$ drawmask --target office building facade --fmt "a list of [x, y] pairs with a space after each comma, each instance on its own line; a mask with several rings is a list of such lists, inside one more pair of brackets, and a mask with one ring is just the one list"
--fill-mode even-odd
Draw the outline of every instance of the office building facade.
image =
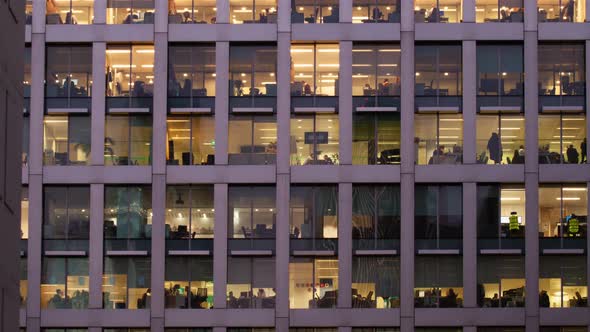
[[22, 160], [23, 192], [20, 326], [27, 331], [214, 331], [278, 330], [309, 331], [588, 331], [588, 191], [590, 171], [587, 160], [590, 44], [590, 0], [380, 0], [142, 1], [34, 0], [26, 5], [25, 130]]

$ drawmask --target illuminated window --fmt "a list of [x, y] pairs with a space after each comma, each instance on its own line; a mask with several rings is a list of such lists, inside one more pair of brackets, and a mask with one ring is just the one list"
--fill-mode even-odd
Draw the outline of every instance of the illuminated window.
[[209, 256], [194, 257], [171, 256], [166, 256], [165, 279], [165, 307], [177, 309], [208, 309], [213, 307], [213, 259]]
[[551, 115], [539, 115], [539, 164], [559, 164], [563, 163], [576, 164], [587, 163], [586, 119], [584, 113], [575, 114], [562, 113]]
[[105, 257], [104, 264], [104, 270], [102, 286], [103, 300], [103, 308], [108, 309], [149, 309], [151, 305], [151, 275], [150, 258], [140, 257]]
[[477, 46], [477, 68], [478, 96], [524, 96], [524, 72], [523, 49], [523, 45], [499, 44], [482, 44]]
[[234, 24], [251, 23], [277, 23], [277, 0], [230, 0], [230, 22]]
[[230, 115], [229, 122], [228, 163], [231, 165], [263, 165], [276, 163], [277, 143], [277, 130], [276, 117], [273, 115]]
[[166, 152], [168, 165], [214, 165], [215, 148], [214, 117], [211, 115], [205, 115], [179, 116], [169, 116], [167, 120], [167, 148]]
[[414, 295], [415, 307], [420, 308], [453, 308], [462, 307], [463, 299], [463, 271], [462, 256], [438, 256], [416, 256], [415, 261], [415, 282]]
[[152, 105], [154, 70], [154, 45], [108, 45], [106, 52], [106, 85], [107, 109], [116, 108], [140, 108], [142, 112], [151, 110]]
[[[478, 247], [481, 249], [524, 249], [524, 241], [526, 224], [525, 191], [523, 187], [514, 185], [484, 184], [478, 184], [477, 189], [477, 217]], [[516, 216], [516, 223], [513, 221]], [[513, 223], [510, 223], [512, 217]]]
[[493, 114], [481, 114], [477, 114], [476, 124], [477, 164], [523, 164], [525, 161], [525, 124], [524, 113], [514, 115], [501, 113]]
[[359, 107], [399, 107], [399, 102], [398, 97], [401, 93], [401, 76], [400, 72], [401, 54], [399, 46], [385, 45], [375, 45], [355, 44], [353, 47], [353, 70], [352, 74], [353, 106], [358, 110]]
[[147, 250], [150, 242], [152, 227], [152, 219], [153, 215], [151, 206], [152, 202], [151, 188], [146, 186], [105, 186], [104, 215], [104, 234], [106, 250]]
[[228, 238], [233, 239], [274, 239], [276, 236], [276, 215], [275, 198], [276, 200], [275, 188], [270, 186], [259, 186], [255, 187], [245, 186], [230, 186], [228, 190], [228, 203], [229, 213]]
[[105, 165], [139, 165], [143, 166], [151, 164], [152, 146], [152, 119], [150, 115], [107, 115], [105, 123], [104, 156]]
[[399, 287], [400, 279], [400, 262], [398, 257], [384, 256], [354, 256], [352, 267], [352, 308], [396, 308], [400, 306], [400, 291]]
[[443, 164], [461, 164], [463, 151], [463, 120], [461, 114], [450, 114], [437, 113], [433, 114], [415, 114], [415, 138], [414, 145], [416, 158], [415, 162], [420, 165]]
[[43, 257], [43, 267], [41, 279], [41, 308], [46, 309], [84, 309], [88, 308], [89, 293], [88, 258], [69, 258]]
[[55, 0], [48, 0], [46, 3], [46, 24], [92, 24], [94, 19], [94, 0], [67, 0], [63, 1]]
[[339, 23], [339, 0], [315, 0], [311, 1], [299, 0], [291, 0], [291, 23], [308, 23], [312, 24], [317, 23]]
[[238, 257], [228, 256], [228, 263], [227, 298], [227, 307], [231, 309], [247, 309], [274, 308], [276, 296], [275, 291], [275, 261], [274, 257], [258, 257], [254, 258], [248, 257]]
[[524, 22], [524, 11], [523, 0], [476, 0], [476, 22], [479, 23], [497, 22], [518, 23]]
[[339, 58], [339, 46], [336, 44], [314, 44], [312, 45], [292, 45], [291, 50], [291, 96], [315, 96], [319, 97], [324, 96], [338, 96]]
[[338, 192], [336, 186], [291, 186], [290, 201], [290, 234], [292, 241], [292, 248], [301, 247], [301, 246], [317, 250], [336, 249], [330, 246], [335, 244], [338, 234]]
[[20, 281], [19, 280], [20, 302], [20, 308], [26, 308], [27, 301], [28, 295], [28, 261], [26, 257], [20, 257], [19, 267]]
[[587, 234], [587, 206], [588, 198], [586, 185], [574, 184], [569, 184], [565, 185], [539, 185], [539, 232], [542, 239], [542, 249], [559, 248], [586, 248], [585, 241]]
[[495, 256], [481, 255], [477, 257], [478, 297], [478, 307], [524, 307], [525, 303], [525, 267], [524, 256]]
[[401, 139], [400, 112], [353, 112], [353, 142], [352, 146], [353, 154], [353, 165], [360, 165], [391, 164], [400, 164], [401, 158], [400, 149], [401, 145], [400, 141]]
[[559, 308], [584, 307], [588, 306], [587, 295], [587, 283], [586, 256], [541, 256], [539, 264], [539, 307]]
[[107, 0], [107, 24], [154, 24], [155, 10], [155, 0]]
[[353, 0], [353, 12], [352, 23], [399, 23], [401, 15], [401, 0]]
[[585, 22], [585, 5], [584, 1], [564, 0], [538, 0], [538, 22]]
[[89, 115], [53, 115], [44, 117], [44, 141], [43, 150], [44, 148], [43, 161], [44, 165], [85, 165], [89, 162], [91, 150], [91, 120]]
[[291, 165], [330, 165], [339, 164], [339, 120], [337, 114], [317, 114], [313, 115], [292, 115], [291, 120], [291, 134], [290, 139]]
[[335, 308], [337, 304], [338, 282], [338, 262], [337, 258], [292, 258], [289, 264], [289, 308], [294, 309], [323, 308]]
[[416, 23], [457, 23], [462, 22], [462, 5], [460, 0], [415, 0], [414, 7], [414, 19]]
[[171, 44], [168, 49], [168, 99], [169, 107], [180, 107], [180, 100], [186, 103], [185, 107], [198, 107], [202, 106], [198, 102], [201, 98], [209, 96], [215, 96], [215, 89], [216, 85], [215, 80], [216, 75], [215, 46], [206, 44], [185, 46]]
[[90, 103], [90, 99], [92, 87], [92, 46], [47, 46], [46, 50], [45, 107], [48, 111], [55, 108], [59, 108], [71, 109], [71, 112], [88, 112], [91, 107]]
[[77, 187], [73, 186], [68, 187], [60, 186], [45, 186], [44, 191], [43, 216], [43, 242], [45, 250], [88, 250], [89, 228], [90, 204], [90, 188], [86, 186]]
[[217, 9], [215, 0], [168, 0], [168, 24], [212, 24], [216, 23], [216, 13]]
[[401, 209], [400, 202], [401, 201], [399, 185], [355, 185], [353, 187], [352, 227], [353, 248], [357, 250], [372, 250], [395, 249], [399, 249], [400, 229], [401, 218], [400, 213]]
[[191, 249], [198, 244], [193, 240], [213, 238], [215, 213], [213, 199], [213, 186], [203, 185], [193, 186], [167, 186], [166, 215], [166, 237], [168, 246], [176, 246], [173, 244], [184, 244], [183, 249], [185, 249], [190, 245]]
[[[558, 43], [556, 44], [538, 44], [538, 50], [539, 84], [539, 95], [558, 96], [585, 96], [585, 52], [583, 44], [570, 44]], [[582, 101], [581, 105], [585, 104]]]

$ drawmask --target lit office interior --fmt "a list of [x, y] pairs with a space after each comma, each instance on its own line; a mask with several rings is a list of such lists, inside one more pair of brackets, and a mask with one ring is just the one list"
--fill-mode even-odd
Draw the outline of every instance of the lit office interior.
[[420, 256], [415, 256], [415, 267], [414, 306], [417, 308], [453, 308], [462, 307], [463, 297], [463, 287], [462, 256], [458, 255], [446, 255], [428, 256], [422, 255]]
[[588, 302], [586, 259], [586, 255], [572, 256], [562, 256], [541, 255], [539, 263], [539, 307], [559, 308], [578, 307], [588, 307]]
[[444, 164], [461, 164], [463, 156], [463, 123], [462, 114], [433, 113], [435, 114], [415, 114], [415, 143], [416, 163], [419, 165]]
[[[524, 241], [526, 225], [525, 190], [523, 185], [513, 184], [478, 184], [477, 189], [477, 227], [478, 249], [519, 249], [524, 250]], [[517, 224], [510, 224], [510, 216], [516, 216]]]
[[292, 257], [289, 266], [289, 300], [291, 309], [326, 308], [335, 308], [337, 304], [338, 286], [338, 260], [336, 257], [332, 258]]
[[107, 24], [154, 24], [155, 6], [155, 0], [134, 0], [130, 2], [127, 0], [107, 0]]
[[538, 73], [540, 85], [539, 96], [585, 96], [585, 57], [584, 44], [568, 43], [539, 43], [538, 48]]
[[88, 258], [56, 257], [43, 257], [43, 267], [41, 279], [41, 309], [85, 309], [88, 307], [89, 293]]
[[323, 23], [339, 23], [339, 4], [338, 0], [291, 0], [291, 23], [304, 23], [308, 24]]
[[338, 44], [293, 44], [291, 47], [291, 96], [304, 96], [308, 97], [337, 96], [338, 92], [339, 58], [339, 48]]
[[151, 270], [149, 257], [123, 257], [105, 257], [104, 262], [104, 269], [102, 285], [103, 301], [103, 309], [149, 309], [151, 302]]
[[462, 248], [462, 240], [463, 236], [462, 229], [463, 222], [462, 201], [462, 186], [455, 184], [436, 185], [418, 184], [415, 187], [415, 222], [414, 226], [415, 238], [415, 246], [418, 251], [423, 250], [428, 250], [451, 249], [459, 253]]
[[50, 0], [46, 2], [46, 24], [92, 24], [94, 19], [94, 0]]
[[234, 24], [255, 23], [277, 23], [277, 0], [229, 0], [230, 12], [230, 22]]
[[209, 309], [213, 307], [213, 260], [212, 256], [167, 256], [165, 264], [165, 308], [176, 309]]
[[148, 114], [130, 114], [106, 115], [105, 128], [104, 153], [104, 159], [105, 165], [143, 165], [151, 165], [152, 153], [152, 117]]
[[539, 164], [556, 164], [567, 163], [572, 164], [587, 163], [586, 145], [587, 140], [586, 133], [586, 119], [584, 113], [571, 113], [543, 114], [539, 115]]
[[167, 140], [166, 153], [168, 165], [210, 165], [214, 164], [215, 145], [214, 124], [214, 116], [206, 114], [201, 115], [196, 114], [194, 115], [170, 115], [167, 120]]
[[194, 104], [189, 104], [186, 106], [195, 107], [200, 106], [196, 102], [201, 97], [215, 97], [215, 91], [216, 64], [215, 59], [215, 45], [209, 44], [170, 44], [168, 48], [168, 95], [169, 103], [175, 104], [174, 99], [188, 99], [197, 98]]
[[353, 184], [352, 226], [353, 250], [395, 250], [399, 249], [400, 232], [401, 222], [401, 195], [399, 185], [373, 185]]
[[276, 96], [277, 91], [276, 78], [276, 72], [277, 54], [276, 45], [267, 45], [261, 44], [254, 46], [235, 44], [230, 45], [230, 97], [253, 97], [251, 98]]
[[414, 0], [414, 19], [416, 23], [458, 23], [462, 21], [462, 4], [461, 0]]
[[400, 305], [400, 291], [399, 287], [400, 281], [400, 262], [399, 257], [385, 256], [357, 256], [353, 256], [352, 273], [352, 308], [398, 308]]
[[524, 307], [525, 303], [525, 265], [524, 256], [501, 256], [479, 255], [477, 259], [477, 272], [478, 280], [477, 291], [478, 299], [477, 297], [478, 306], [486, 308], [490, 307], [494, 308], [499, 307]]
[[[555, 239], [554, 244], [558, 247], [573, 243], [586, 247], [585, 240], [587, 233], [587, 211], [588, 193], [586, 185], [576, 184], [543, 184], [539, 186], [539, 231], [543, 238]], [[571, 221], [576, 218], [577, 223]]]
[[90, 192], [89, 186], [45, 186], [43, 194], [43, 244], [44, 250], [57, 251], [71, 250], [76, 251], [87, 251], [89, 238]]
[[[213, 185], [177, 185], [177, 186], [167, 186], [166, 210], [165, 219], [165, 228], [167, 243], [168, 247], [176, 247], [176, 244], [184, 249], [189, 249], [189, 243], [192, 245], [197, 245], [199, 239], [212, 239], [214, 230], [214, 220], [215, 216], [213, 200]], [[193, 240], [198, 240], [195, 244]]]
[[401, 0], [353, 0], [353, 6], [352, 23], [399, 23], [401, 18]]
[[[276, 205], [275, 201], [276, 197], [275, 188], [271, 186], [229, 186], [228, 191], [228, 208], [229, 214], [228, 223], [228, 239], [233, 239], [252, 240], [257, 240], [261, 239], [265, 242], [276, 237]], [[271, 241], [271, 248], [274, 249], [274, 241]], [[251, 245], [256, 246], [256, 244]]]
[[476, 120], [477, 163], [484, 164], [524, 164], [525, 160], [525, 121], [523, 113], [478, 113]]
[[150, 246], [151, 231], [153, 214], [151, 206], [152, 202], [151, 188], [148, 186], [105, 186], [104, 193], [104, 228], [105, 250], [147, 250]]
[[419, 44], [415, 46], [415, 87], [416, 105], [419, 112], [421, 112], [423, 107], [444, 107], [450, 111], [453, 110], [457, 111], [461, 110], [462, 80], [462, 49], [461, 45], [455, 44], [445, 44], [441, 45], [429, 44]]
[[401, 93], [400, 71], [401, 51], [399, 45], [379, 45], [359, 43], [355, 43], [353, 47], [352, 60], [353, 73], [352, 78], [352, 91], [354, 107], [399, 107], [399, 97]]
[[585, 5], [584, 1], [566, 0], [538, 0], [538, 22], [585, 22]]
[[199, 1], [191, 0], [168, 0], [169, 7], [168, 20], [168, 24], [212, 24], [216, 23], [216, 13], [217, 9], [215, 0], [203, 0]]
[[234, 114], [229, 116], [228, 145], [228, 163], [232, 165], [259, 165], [276, 164], [277, 142], [277, 128], [276, 115], [238, 114]]
[[353, 115], [353, 141], [352, 145], [353, 155], [353, 165], [360, 165], [393, 164], [400, 164], [401, 160], [400, 149], [401, 145], [400, 141], [401, 137], [400, 116], [400, 112], [355, 112]]
[[338, 114], [312, 114], [307, 115], [301, 114], [293, 114], [291, 117], [290, 147], [291, 155], [291, 165], [328, 165], [339, 164], [339, 121]]
[[477, 98], [478, 108], [481, 112], [483, 106], [492, 109], [499, 106], [508, 106], [519, 111], [518, 107], [522, 108], [524, 92], [524, 68], [523, 45], [506, 43], [507, 44], [487, 43], [482, 42], [477, 44], [477, 90], [478, 96]]
[[476, 0], [476, 23], [496, 23], [500, 22], [505, 23], [520, 23], [524, 22], [524, 9], [523, 0]]
[[53, 108], [64, 109], [69, 109], [69, 112], [89, 114], [91, 100], [90, 99], [92, 87], [92, 45], [51, 45], [46, 47], [45, 98], [45, 108], [47, 112], [51, 112]]
[[44, 165], [86, 165], [90, 157], [91, 148], [90, 115], [47, 115], [44, 119], [43, 161]]
[[107, 97], [127, 97], [142, 98], [153, 96], [154, 60], [154, 49], [153, 45], [108, 45], [106, 52], [106, 68], [107, 86], [106, 93]]
[[291, 246], [293, 249], [302, 248], [309, 250], [335, 250], [336, 239], [338, 238], [338, 187], [330, 185], [320, 186], [299, 185], [290, 187], [290, 230]]
[[227, 308], [234, 309], [246, 309], [250, 308], [259, 309], [263, 308], [270, 309], [274, 308], [276, 296], [275, 289], [275, 257], [244, 257], [228, 256], [227, 289]]
[[25, 0], [25, 23], [26, 25], [30, 25], [32, 24], [33, 8], [33, 0]]
[[28, 269], [27, 265], [28, 263], [27, 258], [21, 256], [19, 263], [19, 274], [20, 278], [19, 282], [20, 304], [20, 308], [22, 309], [26, 308], [27, 304], [28, 292]]

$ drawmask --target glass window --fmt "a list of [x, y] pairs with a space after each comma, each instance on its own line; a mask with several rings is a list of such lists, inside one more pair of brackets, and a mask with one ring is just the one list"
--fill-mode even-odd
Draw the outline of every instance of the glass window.
[[[23, 112], [24, 120], [24, 124], [27, 131], [29, 125], [28, 116], [30, 113], [30, 107], [31, 85], [32, 80], [31, 75], [31, 44], [26, 44], [24, 49], [23, 60], [24, 64], [23, 87], [23, 95], [24, 99], [23, 103], [24, 113]], [[28, 151], [28, 136], [25, 136], [27, 141], [23, 140], [23, 148], [26, 141], [26, 149], [23, 149], [23, 154]]]
[[[153, 96], [154, 60], [154, 45], [108, 45], [106, 52], [106, 85], [107, 89], [106, 93], [107, 97], [132, 97], [137, 98]], [[131, 0], [134, 3], [142, 0]], [[128, 3], [125, 2], [126, 10]], [[119, 0], [109, 0], [110, 2]]]
[[399, 112], [391, 113], [377, 113], [353, 112], [353, 165], [360, 165], [391, 164], [400, 164], [401, 160], [400, 149], [401, 129]]
[[275, 330], [275, 328], [274, 327], [266, 328], [228, 328], [230, 327], [226, 328], [226, 331], [231, 332], [274, 332]]
[[479, 307], [524, 307], [525, 303], [525, 267], [524, 256], [486, 256], [480, 255], [477, 259], [478, 282], [477, 299]]
[[106, 115], [105, 133], [104, 156], [106, 165], [150, 165], [152, 151], [151, 147], [152, 135], [152, 118], [148, 115]]
[[586, 260], [586, 256], [541, 256], [539, 266], [539, 307], [561, 308], [576, 307], [587, 307], [588, 305]]
[[401, 5], [401, 0], [353, 0], [353, 12], [352, 23], [400, 23]]
[[540, 332], [585, 332], [587, 331], [587, 327], [540, 327]]
[[168, 0], [168, 24], [183, 24], [190, 23], [201, 24], [216, 23], [216, 13], [217, 9], [215, 0]]
[[462, 7], [461, 0], [415, 0], [414, 15], [415, 15], [414, 19], [416, 23], [457, 23], [462, 22]]
[[166, 152], [168, 165], [213, 165], [215, 152], [215, 124], [214, 117], [210, 115], [194, 115], [192, 116], [169, 116], [167, 120], [167, 150]]
[[539, 22], [585, 22], [585, 5], [584, 1], [566, 0], [538, 0], [538, 18]]
[[143, 240], [151, 238], [152, 217], [151, 198], [151, 188], [147, 186], [105, 186], [104, 219], [104, 237], [106, 240], [106, 250], [145, 250], [150, 242]]
[[352, 78], [353, 102], [353, 107], [386, 107], [399, 106], [399, 100], [393, 96], [400, 96], [401, 92], [400, 71], [401, 53], [399, 45], [383, 45], [361, 44], [354, 44], [352, 56], [353, 66]]
[[523, 50], [523, 46], [506, 44], [502, 45], [494, 44], [477, 45], [477, 69], [478, 95], [483, 96], [500, 96], [504, 95], [511, 96], [524, 96]]
[[89, 289], [88, 258], [67, 258], [43, 257], [43, 268], [41, 278], [41, 309], [88, 309]]
[[276, 234], [276, 217], [275, 202], [276, 196], [274, 187], [266, 186], [249, 187], [245, 186], [230, 186], [228, 190], [228, 202], [229, 214], [228, 223], [228, 238], [251, 239], [262, 239], [275, 238]]
[[401, 330], [398, 328], [393, 327], [389, 328], [379, 328], [359, 327], [353, 327], [352, 330], [352, 332], [398, 332]]
[[368, 250], [395, 249], [399, 248], [401, 213], [401, 205], [400, 189], [399, 185], [353, 185], [352, 230], [352, 236], [355, 249]]
[[339, 23], [339, 0], [315, 0], [311, 1], [303, 0], [291, 0], [291, 23]]
[[20, 299], [20, 308], [26, 308], [26, 306], [28, 295], [28, 268], [27, 263], [28, 261], [26, 257], [21, 256], [19, 264], [19, 269], [20, 279], [19, 283]]
[[240, 309], [253, 308], [274, 308], [276, 295], [275, 290], [275, 257], [259, 257], [255, 258], [245, 257], [238, 257], [228, 256], [227, 291], [227, 307], [231, 309], [240, 308]]
[[166, 238], [172, 240], [204, 239], [213, 238], [215, 214], [214, 211], [214, 194], [212, 185], [200, 185], [196, 186], [167, 186], [166, 217]]
[[354, 256], [352, 267], [352, 308], [398, 308], [400, 305], [400, 291], [399, 287], [400, 281], [400, 262], [398, 257], [385, 256], [381, 257], [377, 256]]
[[277, 23], [277, 0], [229, 0], [230, 7], [231, 23], [235, 24], [250, 23]]
[[102, 288], [103, 296], [103, 307], [106, 309], [149, 309], [151, 302], [151, 285], [150, 258], [142, 257], [105, 257], [104, 264], [104, 271]]
[[155, 6], [155, 0], [107, 0], [107, 24], [154, 24]]
[[29, 231], [29, 198], [28, 187], [22, 187], [21, 190], [21, 227], [21, 239], [26, 240], [28, 239]]
[[482, 249], [524, 249], [524, 242], [526, 222], [525, 195], [525, 189], [519, 186], [492, 184], [478, 184], [477, 189], [477, 209], [478, 247]]
[[[415, 50], [415, 96], [422, 96], [435, 97], [438, 99], [450, 96], [458, 96], [462, 95], [462, 49], [461, 45], [431, 45], [416, 45]], [[444, 101], [438, 101], [437, 105], [444, 105]]]
[[45, 186], [44, 191], [43, 216], [43, 237], [45, 250], [86, 250], [88, 245], [89, 233], [90, 188], [88, 186], [82, 187]]
[[290, 309], [327, 308], [335, 308], [337, 304], [338, 282], [338, 258], [291, 258], [289, 265], [289, 295]]
[[417, 332], [462, 332], [462, 328], [460, 327], [443, 327], [445, 328], [437, 327], [430, 327], [426, 328], [415, 328], [414, 331]]
[[476, 332], [525, 332], [525, 328], [523, 327], [478, 327]]
[[[88, 330], [84, 328], [65, 328], [67, 329], [59, 328], [42, 328], [41, 331], [44, 332], [87, 332]], [[24, 329], [23, 331], [25, 331]]]
[[562, 113], [558, 115], [539, 115], [539, 164], [557, 164], [564, 163], [577, 164], [587, 163], [586, 120], [584, 114], [570, 114]]
[[463, 297], [463, 283], [462, 256], [416, 256], [415, 261], [415, 278], [414, 299], [416, 308], [451, 308], [462, 307]]
[[585, 52], [583, 44], [568, 44], [560, 43], [558, 44], [538, 44], [538, 51], [539, 81], [539, 95], [563, 96], [580, 95], [585, 95]]
[[462, 245], [462, 185], [431, 185], [417, 184], [415, 187], [415, 231], [416, 245], [417, 249], [460, 249]]
[[87, 112], [91, 107], [89, 98], [91, 94], [92, 86], [92, 46], [47, 46], [46, 51], [46, 67], [45, 106], [47, 109], [60, 108], [80, 109], [82, 111]]
[[165, 279], [165, 307], [177, 309], [208, 309], [213, 307], [213, 259], [209, 256], [174, 256], [166, 256]]
[[276, 116], [248, 115], [230, 115], [229, 122], [228, 163], [231, 165], [257, 165], [276, 164], [277, 142], [277, 131]]
[[314, 115], [292, 115], [291, 120], [291, 134], [290, 139], [291, 161], [291, 165], [328, 165], [339, 164], [339, 119], [337, 114], [316, 114]]
[[32, 24], [33, 8], [33, 0], [25, 0], [25, 23], [26, 25], [30, 25]]
[[211, 332], [212, 330], [212, 328], [165, 328], [164, 331], [167, 332]]
[[291, 96], [338, 96], [339, 56], [339, 44], [313, 44], [311, 45], [291, 45]]
[[415, 114], [415, 137], [414, 141], [415, 155], [415, 162], [420, 165], [441, 164], [462, 164], [463, 124], [462, 114], [445, 114], [437, 113], [435, 114]]
[[150, 329], [132, 328], [106, 328], [108, 329], [103, 329], [103, 332], [148, 332], [152, 331]]
[[576, 248], [586, 248], [587, 224], [587, 204], [588, 200], [586, 185], [572, 184], [565, 185], [539, 185], [539, 234], [542, 239], [544, 249], [553, 248], [565, 248], [573, 246]]
[[476, 0], [476, 23], [500, 22], [519, 23], [524, 22], [524, 11], [523, 0]]
[[277, 52], [275, 45], [258, 45], [254, 46], [246, 45], [230, 45], [230, 97], [253, 97], [277, 96], [276, 74]]
[[46, 3], [46, 24], [92, 24], [94, 19], [94, 15], [93, 11], [94, 5], [94, 0], [67, 0], [63, 1], [49, 0]]
[[335, 249], [326, 246], [333, 241], [316, 241], [323, 239], [338, 239], [338, 191], [336, 186], [291, 186], [290, 191], [290, 237], [305, 243], [309, 242], [309, 246], [315, 248], [317, 242], [317, 250], [326, 249]]
[[[200, 45], [177, 45], [171, 44], [168, 48], [168, 61], [169, 65], [168, 78], [168, 97], [178, 97], [181, 99], [189, 99], [189, 103], [185, 106], [196, 107], [201, 105], [191, 103], [193, 98], [198, 97], [215, 96], [215, 89], [216, 85], [215, 80], [216, 75], [215, 46], [206, 44]], [[169, 108], [171, 103], [169, 99]]]
[[44, 165], [85, 165], [89, 162], [91, 150], [91, 118], [88, 116], [63, 115], [65, 116], [44, 116], [44, 158], [43, 156]]
[[[28, 164], [29, 145], [30, 127], [30, 117], [28, 116], [28, 112], [23, 114], [23, 119], [22, 152], [22, 166], [27, 168]], [[25, 107], [27, 107], [26, 103], [27, 103], [28, 98], [25, 98]]]
[[523, 164], [525, 160], [525, 129], [524, 114], [512, 115], [499, 113], [497, 114], [478, 114], [476, 120], [477, 152], [477, 163], [482, 164]]

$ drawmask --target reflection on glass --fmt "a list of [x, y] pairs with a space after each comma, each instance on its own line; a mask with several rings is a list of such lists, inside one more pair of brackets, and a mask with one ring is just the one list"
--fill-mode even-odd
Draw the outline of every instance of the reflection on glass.
[[151, 288], [150, 258], [140, 257], [105, 257], [104, 264], [104, 271], [102, 284], [103, 304], [103, 308], [108, 309], [149, 309], [151, 304]]
[[353, 46], [352, 61], [353, 72], [352, 79], [353, 96], [362, 96], [366, 97], [373, 96], [377, 98], [380, 96], [399, 96], [401, 93], [400, 73], [401, 51], [399, 46], [377, 45], [356, 44]]
[[170, 45], [168, 49], [168, 97], [180, 97], [189, 98], [196, 97], [215, 96], [215, 76], [216, 78], [215, 46], [204, 45], [186, 46]]
[[548, 238], [586, 238], [587, 234], [587, 211], [588, 193], [586, 185], [574, 184], [569, 184], [565, 185], [541, 185], [539, 188], [539, 232], [541, 237]]
[[314, 44], [312, 45], [292, 45], [291, 50], [291, 96], [338, 96], [339, 56], [339, 46], [336, 44]]
[[237, 45], [231, 45], [230, 50], [230, 96], [241, 97], [245, 97], [276, 96], [277, 92], [276, 77], [276, 59], [277, 55], [276, 46], [272, 45], [245, 46]]
[[44, 188], [43, 217], [43, 239], [67, 241], [82, 239], [89, 239], [89, 220], [90, 198], [90, 188], [87, 186], [81, 187], [47, 186]]
[[420, 184], [415, 186], [415, 236], [418, 249], [460, 249], [462, 245], [462, 185], [426, 185]]
[[107, 12], [106, 16], [107, 20], [107, 24], [154, 24], [155, 10], [155, 0], [107, 0]]
[[188, 24], [192, 23], [197, 24], [212, 24], [216, 23], [216, 13], [217, 9], [215, 0], [168, 0], [168, 24]]
[[151, 188], [144, 186], [129, 187], [105, 186], [104, 219], [104, 235], [105, 239], [145, 239], [151, 237], [152, 216], [151, 201]]
[[445, 114], [437, 113], [435, 114], [415, 114], [415, 138], [414, 142], [415, 152], [415, 162], [420, 165], [433, 164], [462, 164], [463, 124], [462, 114]]
[[392, 113], [375, 113], [355, 112], [353, 115], [353, 142], [352, 146], [353, 154], [353, 165], [360, 165], [389, 164], [400, 164], [401, 160], [400, 148], [401, 146], [400, 142], [401, 136], [400, 115], [398, 112]]
[[244, 239], [267, 238], [275, 238], [276, 232], [275, 188], [262, 186], [254, 187], [234, 186], [230, 186], [228, 193], [229, 221], [228, 230], [228, 238], [240, 238]]
[[538, 22], [585, 22], [585, 1], [565, 0], [538, 0]]
[[460, 0], [415, 0], [414, 7], [414, 19], [416, 23], [457, 23], [462, 21], [462, 5]]
[[353, 0], [353, 12], [352, 23], [400, 23], [401, 4], [401, 0]]
[[314, 115], [293, 115], [291, 118], [291, 134], [290, 139], [291, 165], [328, 165], [339, 164], [339, 120], [337, 114], [318, 114]]
[[275, 289], [275, 261], [274, 257], [263, 257], [253, 258], [228, 256], [228, 263], [227, 298], [227, 307], [231, 309], [245, 309], [250, 308], [254, 309], [267, 308], [274, 308], [276, 296]]
[[91, 93], [92, 81], [92, 46], [47, 46], [46, 51], [46, 80], [45, 94], [46, 98], [76, 98], [89, 97]]
[[106, 52], [106, 95], [109, 97], [113, 96], [118, 97], [150, 97], [153, 95], [154, 61], [154, 49], [153, 45], [108, 45]]
[[585, 75], [584, 44], [560, 44], [538, 44], [538, 50], [539, 84], [539, 95], [550, 95], [554, 96], [567, 95], [585, 95]]
[[21, 218], [21, 239], [26, 240], [28, 239], [29, 231], [29, 198], [28, 187], [22, 187], [21, 190], [21, 214], [20, 212]]
[[250, 23], [277, 23], [277, 0], [229, 0], [230, 8], [230, 13], [231, 23], [235, 24]]
[[324, 258], [320, 259], [314, 258], [291, 258], [289, 265], [289, 309], [328, 308], [335, 308], [337, 304], [338, 280], [338, 258]]
[[313, 239], [338, 238], [338, 194], [336, 186], [291, 186], [290, 193], [290, 233], [292, 239]]
[[498, 114], [478, 114], [476, 119], [477, 153], [477, 163], [482, 164], [523, 164], [525, 160], [525, 128], [524, 115], [505, 115], [500, 113]]
[[559, 308], [582, 307], [588, 307], [586, 256], [562, 256], [541, 256], [539, 264], [539, 307]]
[[392, 240], [400, 238], [401, 206], [400, 190], [399, 185], [376, 186], [374, 185], [353, 185], [352, 232], [353, 239], [373, 240], [376, 246], [379, 240]]
[[524, 249], [520, 240], [525, 238], [526, 219], [525, 198], [525, 191], [523, 187], [519, 186], [491, 184], [478, 184], [477, 189], [477, 219], [478, 239], [479, 247], [483, 249], [508, 249], [512, 248], [516, 245], [518, 249]]
[[399, 257], [360, 256], [353, 257], [352, 274], [352, 308], [398, 308], [400, 305], [400, 291], [399, 287], [400, 273]]
[[524, 22], [524, 11], [523, 0], [476, 0], [476, 23], [500, 22], [519, 23]]
[[166, 215], [166, 224], [165, 226], [167, 239], [194, 239], [213, 238], [214, 221], [213, 186], [202, 185], [204, 186], [167, 186]]
[[558, 115], [539, 115], [539, 164], [553, 164], [568, 163], [570, 164], [587, 163], [587, 157], [586, 120], [584, 114], [570, 114], [562, 113]]
[[197, 257], [167, 256], [165, 270], [165, 307], [177, 309], [210, 309], [213, 305], [213, 262], [212, 257], [205, 256]]
[[339, 23], [339, 4], [338, 0], [291, 0], [291, 23], [308, 23], [312, 24], [317, 23]]
[[415, 261], [415, 282], [414, 295], [415, 307], [420, 308], [453, 308], [462, 307], [463, 301], [463, 283], [462, 256], [438, 256], [416, 256]]
[[213, 116], [207, 115], [196, 115], [194, 116], [169, 116], [167, 120], [167, 141], [166, 152], [168, 165], [214, 165], [215, 144], [214, 121]]
[[236, 165], [253, 165], [276, 164], [277, 140], [277, 125], [275, 116], [230, 115], [229, 122], [228, 163]]
[[86, 165], [89, 161], [91, 149], [91, 121], [90, 116], [69, 116], [45, 116], [44, 123], [44, 155], [43, 159], [44, 165]]
[[152, 119], [150, 115], [106, 115], [105, 133], [104, 156], [106, 165], [151, 165]]
[[88, 308], [89, 290], [88, 263], [88, 258], [63, 258], [43, 257], [43, 268], [41, 278], [41, 309], [84, 309]]
[[587, 329], [587, 327], [573, 327], [569, 326], [567, 327], [540, 327], [540, 332], [585, 332]]
[[[415, 48], [415, 95], [419, 96], [443, 98], [449, 96], [458, 96], [462, 94], [462, 49], [461, 45], [417, 45]], [[441, 102], [436, 103], [441, 105]]]
[[94, 16], [93, 10], [94, 6], [94, 0], [48, 0], [46, 3], [46, 24], [93, 24]]
[[483, 96], [520, 96], [524, 95], [523, 50], [523, 45], [499, 44], [483, 44], [477, 46], [477, 69], [478, 95]]
[[478, 299], [478, 307], [524, 307], [525, 301], [525, 267], [524, 256], [493, 256], [481, 255], [477, 257]]

